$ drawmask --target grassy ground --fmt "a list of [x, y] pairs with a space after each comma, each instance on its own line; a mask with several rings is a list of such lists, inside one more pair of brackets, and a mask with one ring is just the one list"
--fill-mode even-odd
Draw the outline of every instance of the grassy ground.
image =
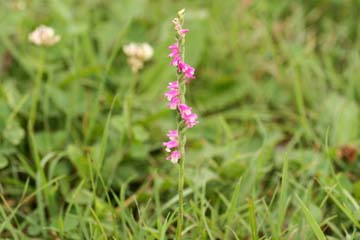
[[[200, 118], [200, 124], [189, 131], [186, 168], [184, 239], [360, 239], [360, 166], [357, 153], [360, 142], [359, 122], [360, 84], [360, 3], [355, 0], [292, 1], [288, 0], [258, 1], [247, 0], [201, 1], [101, 0], [27, 1], [25, 5], [3, 0], [0, 4], [0, 52], [1, 56], [0, 91], [0, 239], [173, 239], [176, 228], [177, 194], [177, 167], [168, 162], [162, 146], [167, 130], [175, 126], [174, 114], [167, 109], [163, 96], [167, 83], [175, 78], [174, 69], [169, 67], [167, 46], [175, 40], [171, 20], [179, 9], [186, 7], [186, 26], [191, 30], [187, 38], [186, 60], [197, 68], [197, 79], [191, 84], [188, 98]], [[134, 78], [120, 47], [132, 41], [147, 42], [154, 46], [155, 56], [139, 74], [132, 103], [126, 100]], [[37, 47], [28, 42], [27, 35], [40, 24], [51, 25], [62, 38], [56, 46], [45, 48]]]

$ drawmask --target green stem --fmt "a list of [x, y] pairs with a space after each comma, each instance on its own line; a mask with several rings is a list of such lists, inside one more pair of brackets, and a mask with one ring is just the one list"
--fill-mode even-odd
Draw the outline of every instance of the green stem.
[[44, 59], [44, 54], [42, 50], [41, 52], [40, 63], [35, 81], [35, 84], [33, 92], [32, 99], [31, 107], [29, 117], [28, 124], [27, 126], [30, 138], [30, 143], [33, 159], [34, 157], [35, 164], [38, 169], [42, 169], [38, 152], [37, 147], [35, 143], [34, 132], [34, 126], [36, 119], [37, 107], [40, 89], [41, 87], [41, 83], [43, 75]]
[[[31, 109], [30, 110], [29, 119], [27, 124], [27, 128], [29, 136], [29, 142], [31, 154], [33, 159], [35, 163], [36, 169], [37, 174], [36, 179], [37, 188], [39, 189], [46, 184], [46, 177], [43, 169], [41, 165], [41, 161], [40, 156], [36, 142], [34, 131], [34, 127], [36, 119], [37, 109], [41, 86], [41, 82], [43, 77], [44, 69], [44, 53], [42, 49], [41, 50], [40, 63], [35, 81], [35, 84], [32, 97]], [[43, 197], [40, 191], [36, 194], [37, 200], [39, 204], [38, 208], [40, 217], [41, 225], [44, 226], [46, 221], [45, 216], [45, 206], [43, 206]], [[45, 199], [48, 204], [50, 198], [46, 191], [44, 191]], [[42, 233], [45, 237], [45, 231], [42, 231]]]
[[185, 150], [186, 138], [184, 134], [181, 134], [179, 139], [181, 158], [179, 162], [179, 173], [178, 186], [179, 206], [178, 219], [177, 230], [176, 239], [179, 240], [181, 239], [181, 235], [183, 226], [184, 208], [184, 199], [183, 195], [184, 183], [184, 176]]
[[[178, 187], [179, 207], [177, 230], [176, 239], [181, 240], [182, 236], [181, 235], [183, 226], [184, 210], [184, 199], [183, 194], [184, 184], [184, 180], [185, 158], [185, 151], [186, 139], [185, 132], [186, 128], [182, 119], [181, 118], [180, 114], [179, 113], [178, 120], [178, 127], [179, 141], [180, 153], [181, 157], [179, 161], [179, 172]], [[179, 80], [182, 80], [180, 83], [179, 92], [180, 98], [182, 103], [185, 103], [185, 98], [186, 86], [184, 82], [182, 78], [183, 78], [182, 74], [179, 74], [178, 77]]]

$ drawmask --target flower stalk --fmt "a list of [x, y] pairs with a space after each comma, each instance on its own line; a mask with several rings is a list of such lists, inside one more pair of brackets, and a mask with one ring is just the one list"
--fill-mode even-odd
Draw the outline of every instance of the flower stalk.
[[179, 174], [178, 179], [178, 195], [179, 201], [178, 218], [176, 234], [176, 239], [181, 239], [182, 237], [183, 222], [184, 216], [184, 199], [183, 195], [185, 172], [185, 162], [186, 130], [198, 124], [198, 115], [192, 112], [192, 108], [185, 103], [186, 87], [190, 82], [190, 80], [195, 79], [195, 69], [191, 66], [184, 62], [185, 56], [185, 38], [186, 34], [190, 30], [181, 28], [184, 22], [184, 17], [185, 9], [178, 11], [177, 16], [173, 21], [174, 27], [176, 31], [176, 42], [168, 47], [171, 52], [169, 56], [171, 59], [171, 65], [177, 68], [177, 80], [168, 84], [169, 91], [164, 94], [168, 101], [168, 107], [173, 110], [177, 110], [177, 130], [170, 130], [167, 136], [169, 137], [170, 141], [162, 143], [170, 154], [167, 160], [170, 160], [173, 164], [178, 163]]
[[183, 192], [184, 186], [185, 162], [185, 153], [186, 137], [184, 133], [181, 133], [179, 139], [180, 143], [180, 155], [182, 156], [180, 160], [179, 161], [179, 172], [178, 187], [179, 207], [178, 205], [179, 210], [178, 215], [177, 230], [176, 235], [176, 239], [181, 239], [182, 229], [183, 229], [184, 209], [184, 201]]
[[[182, 238], [182, 234], [184, 214], [184, 198], [183, 193], [184, 189], [185, 159], [185, 150], [186, 140], [185, 131], [186, 129], [183, 125], [180, 116], [178, 118], [178, 131], [180, 132], [179, 137], [180, 152], [181, 158], [179, 161], [178, 180], [178, 215], [177, 226], [176, 239], [179, 240]], [[185, 103], [185, 98], [186, 88], [185, 81], [181, 81], [184, 76], [181, 72], [177, 71], [177, 77], [180, 83], [180, 89], [179, 93], [180, 97], [180, 102]], [[183, 37], [178, 33], [178, 41], [180, 42], [180, 46], [182, 59], [184, 59], [185, 55], [185, 36]], [[184, 19], [184, 15], [179, 12], [178, 17], [183, 24]]]

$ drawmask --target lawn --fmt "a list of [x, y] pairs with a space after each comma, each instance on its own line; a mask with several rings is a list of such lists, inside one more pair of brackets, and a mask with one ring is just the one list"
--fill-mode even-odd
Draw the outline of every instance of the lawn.
[[[165, 94], [169, 82], [176, 80], [177, 71], [170, 63], [168, 46], [174, 43], [176, 33], [172, 21], [180, 9], [186, 8], [184, 27], [190, 30], [185, 36], [186, 62], [195, 67], [196, 78], [187, 84], [186, 101], [199, 116], [199, 124], [187, 130], [184, 190], [184, 222], [181, 235], [184, 240], [206, 239], [215, 240], [240, 239], [267, 240], [360, 239], [360, 98], [360, 2], [356, 0], [324, 0], [304, 1], [282, 0], [192, 0], [180, 1], [150, 0], [0, 0], [0, 239], [174, 239], [178, 228], [178, 176], [181, 165], [166, 160], [168, 155], [163, 146], [168, 130], [176, 128], [176, 113], [168, 109]], [[129, 59], [123, 47], [133, 42], [150, 44], [154, 55], [137, 70], [128, 64]], [[41, 25], [52, 27], [59, 39], [50, 46], [38, 46], [29, 40], [29, 34]]]

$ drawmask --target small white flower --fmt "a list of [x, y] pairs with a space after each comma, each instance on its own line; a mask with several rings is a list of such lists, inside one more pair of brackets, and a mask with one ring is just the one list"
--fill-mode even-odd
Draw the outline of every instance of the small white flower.
[[139, 70], [143, 68], [144, 62], [149, 61], [153, 56], [153, 48], [147, 43], [132, 43], [128, 44], [123, 47], [123, 51], [128, 58], [128, 63], [130, 66], [133, 72], [138, 72]]
[[61, 37], [58, 35], [56, 35], [54, 29], [50, 27], [44, 25], [40, 25], [42, 26], [37, 27], [34, 31], [30, 33], [28, 37], [29, 41], [35, 44], [35, 45], [42, 46], [42, 45], [47, 46], [51, 46], [55, 44], [60, 41]]

